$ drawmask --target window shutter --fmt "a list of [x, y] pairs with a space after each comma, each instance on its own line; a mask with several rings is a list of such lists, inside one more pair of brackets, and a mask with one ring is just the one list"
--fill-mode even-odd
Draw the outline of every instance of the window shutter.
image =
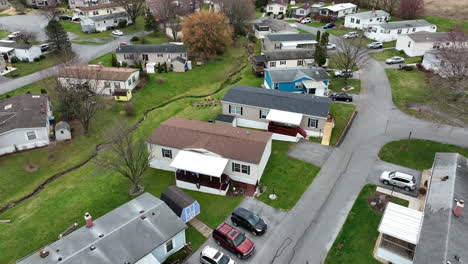
[[234, 173], [234, 163], [232, 163], [232, 170]]
[[243, 115], [243, 107], [240, 107], [240, 111], [241, 109], [240, 114], [241, 115]]
[[259, 119], [263, 118], [262, 117], [262, 110], [259, 110]]
[[229, 107], [228, 112], [231, 113], [231, 105], [229, 105]]

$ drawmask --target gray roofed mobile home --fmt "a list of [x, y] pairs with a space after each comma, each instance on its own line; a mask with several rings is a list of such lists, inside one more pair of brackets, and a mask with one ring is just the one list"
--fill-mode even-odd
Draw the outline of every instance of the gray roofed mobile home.
[[269, 75], [273, 82], [290, 82], [302, 78], [307, 77], [317, 81], [330, 79], [329, 75], [323, 68], [319, 67], [311, 67], [309, 68], [288, 68], [268, 69]]
[[279, 60], [300, 59], [313, 59], [314, 57], [314, 50], [312, 49], [298, 49], [296, 50], [282, 50], [268, 51], [264, 51], [264, 55], [267, 61], [275, 60]]
[[362, 19], [369, 19], [374, 17], [389, 16], [390, 16], [389, 13], [386, 12], [382, 10], [374, 10], [376, 11], [371, 11], [356, 13], [348, 15], [348, 16], [352, 17], [356, 17]]
[[275, 42], [294, 41], [315, 41], [316, 39], [316, 35], [308, 33], [306, 34], [269, 34], [264, 37], [268, 38], [270, 41]]
[[120, 46], [116, 51], [116, 53], [185, 53], [187, 52], [187, 48], [183, 45], [168, 43], [162, 43], [164, 44], [150, 45], [120, 45]]
[[418, 42], [427, 42], [442, 41], [448, 37], [449, 33], [447, 32], [432, 32], [422, 31], [418, 32], [412, 33], [406, 35], [411, 38], [413, 41]]
[[115, 13], [107, 15], [96, 16], [86, 17], [94, 21], [102, 21], [112, 19], [122, 18], [126, 18], [129, 17], [127, 13], [125, 12], [118, 12], [120, 13]]
[[[188, 228], [164, 202], [148, 193], [143, 194], [101, 217], [95, 220], [93, 228], [83, 227], [57, 241], [46, 246], [42, 250], [49, 251], [49, 255], [43, 259], [36, 252], [17, 262], [19, 264], [55, 264], [59, 263], [74, 264], [115, 264], [134, 263], [148, 254], [182, 231]], [[91, 250], [91, 245], [96, 248]]]
[[303, 94], [292, 93], [254, 87], [239, 85], [235, 85], [228, 91], [222, 100], [223, 102], [227, 102], [262, 108], [273, 109], [303, 114], [313, 116], [324, 117], [328, 117], [331, 100], [326, 97], [319, 97]]
[[375, 26], [379, 26], [387, 30], [397, 29], [415, 27], [420, 27], [434, 25], [424, 20], [407, 20], [403, 21], [389, 22], [379, 24]]
[[[415, 251], [415, 257], [413, 263], [417, 264], [438, 263], [465, 263], [468, 259], [468, 253], [467, 249], [468, 241], [468, 220], [466, 207], [460, 217], [455, 216], [452, 211], [456, 203], [453, 199], [468, 201], [468, 159], [457, 153], [436, 153], [432, 172], [432, 176], [428, 191], [423, 221], [418, 244]], [[457, 256], [461, 261], [456, 261]]]
[[48, 99], [47, 95], [41, 94], [25, 94], [1, 100], [0, 103], [0, 134], [14, 129], [23, 128], [33, 128], [46, 127], [48, 122], [48, 116], [46, 112], [48, 105]]

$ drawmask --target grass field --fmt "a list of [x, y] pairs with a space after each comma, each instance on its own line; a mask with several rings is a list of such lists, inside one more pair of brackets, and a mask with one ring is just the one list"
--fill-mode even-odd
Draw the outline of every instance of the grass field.
[[442, 17], [432, 16], [425, 16], [424, 19], [426, 20], [430, 23], [437, 25], [437, 32], [447, 32], [451, 29], [456, 28], [458, 28], [466, 30], [468, 29], [468, 21], [464, 21], [460, 20], [446, 18]]
[[[332, 76], [330, 80], [330, 82], [329, 89], [335, 92], [343, 92], [342, 88], [345, 87], [345, 83], [343, 78]], [[348, 86], [353, 86], [354, 88], [353, 90], [347, 91], [345, 92], [349, 93], [353, 93], [357, 94], [360, 93], [361, 89], [361, 80], [357, 79], [348, 79]]]
[[54, 54], [47, 54], [44, 59], [39, 60], [41, 61], [25, 62], [20, 61], [16, 63], [12, 63], [12, 67], [17, 68], [17, 69], [5, 75], [5, 77], [10, 78], [17, 78], [22, 77], [53, 66], [65, 62], [64, 57], [62, 56], [58, 56]]
[[[367, 199], [369, 195], [375, 193], [376, 189], [376, 185], [366, 185], [361, 191], [350, 212], [342, 228], [329, 252], [324, 264], [348, 263], [371, 264], [378, 264], [379, 262], [373, 258], [373, 251], [378, 235], [378, 228], [382, 215], [374, 211], [369, 207]], [[393, 197], [392, 202], [405, 206], [408, 206], [408, 201], [403, 200]]]
[[2, 39], [6, 37], [10, 34], [11, 34], [11, 32], [7, 30], [0, 30], [0, 39]]
[[157, 33], [152, 33], [144, 35], [144, 37], [140, 36], [138, 41], [132, 41], [132, 44], [159, 44], [164, 42], [168, 42], [170, 41], [164, 33], [160, 32], [155, 32]]
[[432, 167], [436, 151], [437, 152], [456, 152], [468, 158], [468, 149], [456, 146], [425, 140], [413, 139], [415, 140], [399, 140], [388, 143], [382, 147], [379, 153], [379, 158], [384, 161], [419, 170], [428, 169]]
[[335, 120], [335, 125], [332, 132], [332, 135], [330, 143], [332, 146], [336, 144], [346, 125], [352, 114], [355, 110], [356, 106], [352, 104], [334, 103], [332, 103], [330, 109], [330, 114], [331, 112], [334, 116]]
[[[272, 147], [272, 152], [261, 180], [260, 184], [267, 186], [267, 190], [258, 199], [280, 210], [288, 210], [292, 208], [300, 198], [320, 170], [320, 168], [309, 163], [297, 160], [286, 155], [292, 145], [291, 143], [282, 141], [274, 141]], [[273, 191], [273, 187], [278, 199], [274, 200], [270, 200], [268, 197]]]
[[312, 22], [310, 23], [305, 24], [312, 27], [322, 27], [327, 23], [317, 22]]
[[422, 61], [422, 57], [420, 56], [413, 57], [409, 57], [405, 54], [395, 49], [388, 49], [379, 52], [375, 52], [369, 53], [371, 57], [379, 61], [384, 61], [394, 56], [397, 56], [402, 57], [405, 59], [405, 63], [408, 64], [414, 64], [419, 63]]
[[415, 71], [410, 72], [391, 69], [385, 69], [386, 73], [391, 85], [392, 91], [392, 98], [394, 103], [398, 108], [404, 112], [411, 114], [415, 114], [416, 111], [409, 109], [407, 106], [408, 103], [424, 103], [427, 99], [425, 90], [426, 84], [426, 77], [424, 73]]

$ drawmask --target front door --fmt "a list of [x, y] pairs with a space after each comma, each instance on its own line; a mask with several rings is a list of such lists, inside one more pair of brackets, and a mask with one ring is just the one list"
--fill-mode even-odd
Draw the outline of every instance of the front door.
[[316, 88], [310, 88], [312, 89], [308, 89], [308, 94], [310, 94], [315, 95], [316, 93]]

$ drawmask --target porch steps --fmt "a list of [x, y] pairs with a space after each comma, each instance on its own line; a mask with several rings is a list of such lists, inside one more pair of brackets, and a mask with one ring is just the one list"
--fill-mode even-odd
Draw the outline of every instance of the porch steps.
[[198, 231], [205, 237], [208, 238], [211, 234], [213, 230], [200, 220], [197, 218], [192, 218], [188, 223], [192, 226]]
[[330, 144], [331, 137], [334, 124], [335, 123], [327, 121], [325, 124], [322, 139], [321, 144], [329, 146]]

